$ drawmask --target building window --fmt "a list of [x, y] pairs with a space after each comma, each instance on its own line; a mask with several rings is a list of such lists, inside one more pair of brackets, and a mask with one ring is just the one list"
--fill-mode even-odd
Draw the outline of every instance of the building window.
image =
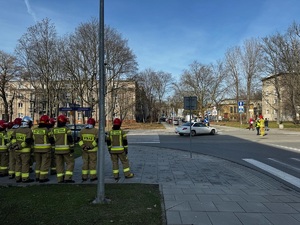
[[18, 103], [18, 108], [23, 108], [23, 103], [21, 102]]
[[230, 113], [233, 113], [233, 107], [230, 107]]

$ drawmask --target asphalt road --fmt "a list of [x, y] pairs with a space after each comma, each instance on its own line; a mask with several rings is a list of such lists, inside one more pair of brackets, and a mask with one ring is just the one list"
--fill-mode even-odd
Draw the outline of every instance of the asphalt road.
[[255, 131], [250, 131], [245, 129], [216, 126], [218, 130], [218, 134], [214, 135], [205, 135], [192, 137], [186, 136], [180, 136], [173, 132], [175, 128], [171, 125], [166, 132], [149, 132], [132, 134], [131, 139], [131, 144], [147, 145], [165, 148], [177, 149], [190, 152], [191, 157], [193, 152], [209, 155], [232, 161], [245, 166], [253, 168], [271, 176], [300, 191], [300, 133], [296, 132], [289, 132], [284, 130], [274, 129], [269, 131], [266, 136], [257, 136]]

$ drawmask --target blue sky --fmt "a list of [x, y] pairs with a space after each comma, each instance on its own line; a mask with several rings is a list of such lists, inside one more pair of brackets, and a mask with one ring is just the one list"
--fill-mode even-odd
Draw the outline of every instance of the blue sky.
[[[105, 0], [105, 23], [120, 32], [123, 38], [128, 40], [128, 44], [136, 56], [140, 71], [149, 68], [158, 71], [168, 72], [177, 77], [195, 60], [204, 64], [213, 63], [223, 58], [227, 49], [234, 46], [242, 45], [243, 41], [249, 38], [261, 38], [279, 32], [284, 33], [289, 26], [294, 22], [300, 23], [300, 0], [294, 0], [163, 0]], [[58, 34], [62, 36], [71, 32], [81, 23], [86, 22], [99, 17], [99, 0], [0, 0], [1, 11], [0, 16], [0, 50], [12, 54], [19, 38], [26, 32], [27, 28], [47, 17], [53, 22], [56, 27]]]

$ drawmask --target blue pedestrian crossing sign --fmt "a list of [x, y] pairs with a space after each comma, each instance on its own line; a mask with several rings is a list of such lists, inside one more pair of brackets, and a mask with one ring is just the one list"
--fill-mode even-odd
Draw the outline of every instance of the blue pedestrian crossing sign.
[[238, 104], [238, 109], [239, 113], [244, 113], [244, 102], [243, 101], [239, 101]]

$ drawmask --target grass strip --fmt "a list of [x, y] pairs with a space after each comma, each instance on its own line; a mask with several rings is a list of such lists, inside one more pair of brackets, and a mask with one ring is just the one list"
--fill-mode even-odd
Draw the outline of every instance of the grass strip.
[[70, 224], [74, 225], [81, 224], [99, 224], [104, 225], [108, 224], [129, 225], [141, 225], [139, 224], [155, 225], [164, 224], [164, 215], [161, 203], [162, 197], [157, 184], [105, 184], [105, 193], [107, 198], [110, 199], [110, 203], [98, 204], [92, 203], [96, 196], [98, 186], [94, 185], [49, 184], [51, 185], [37, 185], [21, 187], [20, 186], [0, 187], [0, 213], [1, 223], [6, 225], [17, 224], [43, 225], [48, 224], [58, 225], [62, 224], [66, 225]]

